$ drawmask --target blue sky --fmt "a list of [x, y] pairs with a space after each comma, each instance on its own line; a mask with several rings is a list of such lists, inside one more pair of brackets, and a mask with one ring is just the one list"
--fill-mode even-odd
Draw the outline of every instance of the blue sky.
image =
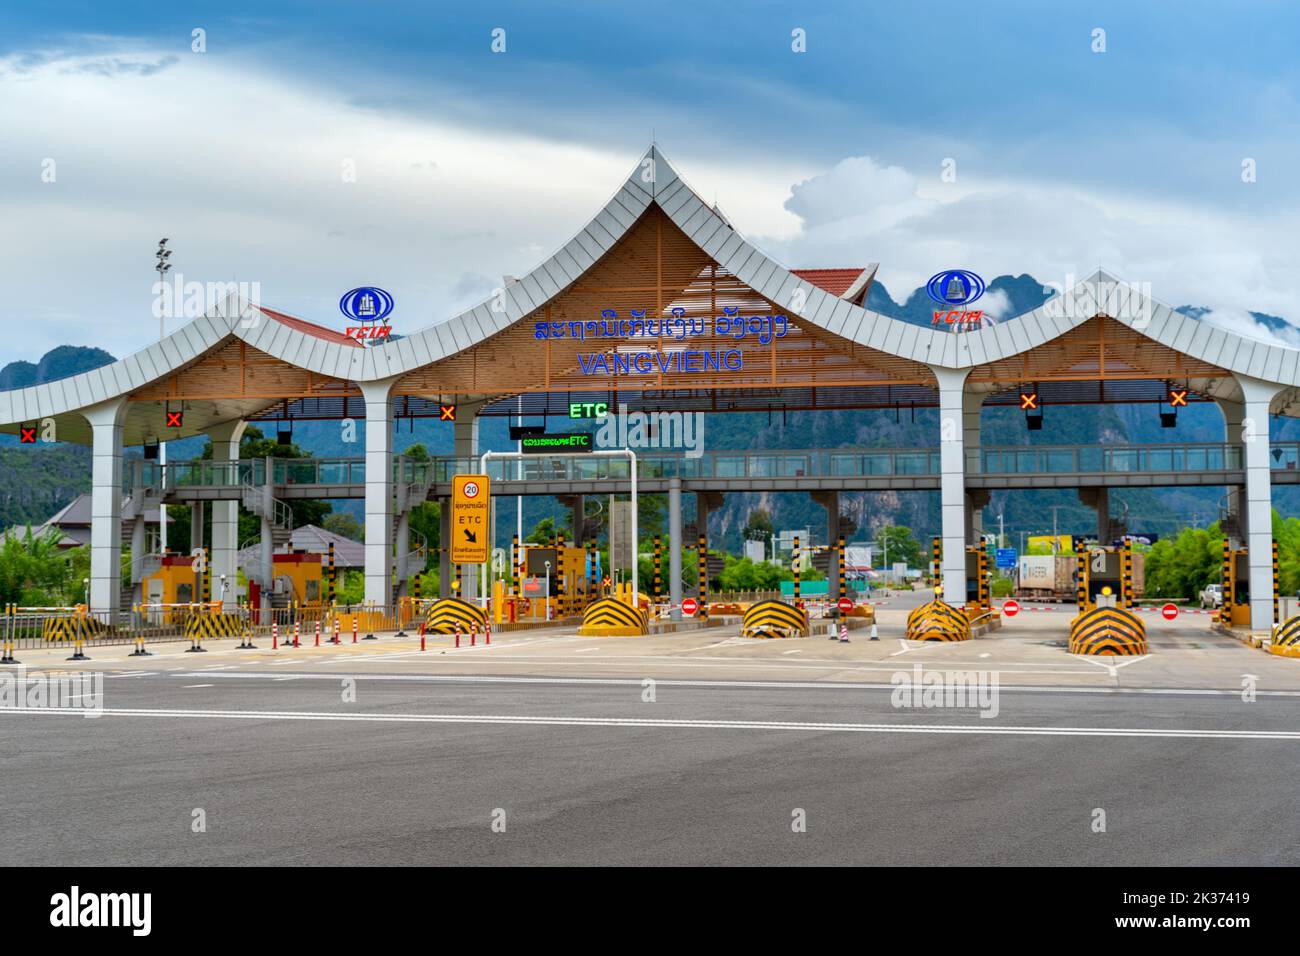
[[[1055, 283], [1102, 266], [1149, 287], [1162, 302], [1210, 306], [1210, 319], [1253, 333], [1248, 308], [1300, 319], [1289, 307], [1300, 270], [1290, 231], [1300, 199], [1298, 180], [1296, 6], [1282, 3], [660, 3], [534, 3], [511, 4], [345, 3], [54, 3], [0, 8], [0, 204], [12, 211], [0, 224], [7, 288], [0, 315], [32, 328], [12, 357], [34, 358], [55, 344], [101, 344], [118, 354], [145, 344], [151, 331], [148, 260], [159, 235], [172, 236], [177, 267], [187, 279], [259, 281], [265, 303], [336, 325], [337, 293], [356, 284], [382, 284], [398, 297], [400, 318], [414, 328], [442, 319], [487, 294], [503, 274], [523, 273], [584, 224], [628, 172], [653, 135], [688, 180], [766, 250], [791, 266], [881, 264], [880, 279], [899, 297], [941, 267], [1030, 274]], [[807, 53], [791, 52], [792, 29], [807, 31]], [[358, 181], [340, 185], [338, 165], [352, 160]], [[506, 30], [506, 53], [491, 53], [491, 30]], [[193, 28], [207, 31], [207, 52], [191, 52]], [[57, 181], [41, 181], [42, 162], [55, 160]], [[1244, 160], [1254, 161], [1257, 181], [1242, 183]], [[955, 162], [956, 182], [940, 178], [945, 160]], [[1105, 53], [1093, 52], [1096, 28], [1105, 30]]]

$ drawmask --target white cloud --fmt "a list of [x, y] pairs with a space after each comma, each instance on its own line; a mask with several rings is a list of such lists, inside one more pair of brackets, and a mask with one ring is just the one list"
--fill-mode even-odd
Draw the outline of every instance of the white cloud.
[[942, 268], [971, 268], [988, 279], [998, 275], [1028, 273], [1045, 282], [1078, 281], [1101, 267], [1126, 280], [1149, 284], [1154, 298], [1172, 306], [1192, 304], [1218, 309], [1236, 331], [1259, 335], [1246, 310], [1262, 311], [1300, 322], [1294, 290], [1300, 288], [1300, 250], [1292, 240], [1294, 213], [1290, 209], [1233, 217], [1195, 207], [1081, 192], [1066, 184], [964, 186], [962, 192], [947, 200], [922, 191], [916, 178], [896, 167], [883, 167], [869, 157], [853, 157], [792, 187], [786, 206], [802, 220], [799, 232], [757, 241], [791, 266], [844, 265], [881, 261], [879, 280], [900, 299]]
[[[31, 51], [0, 58], [0, 127], [18, 148], [0, 151], [0, 202], [7, 210], [0, 246], [8, 277], [0, 318], [26, 330], [7, 355], [34, 359], [59, 343], [109, 346], [118, 356], [146, 345], [157, 332], [150, 314], [153, 250], [159, 237], [170, 236], [174, 267], [190, 280], [260, 282], [264, 304], [328, 324], [342, 325], [336, 302], [341, 291], [363, 284], [381, 285], [396, 296], [395, 324], [405, 333], [455, 315], [508, 274], [523, 275], [582, 228], [633, 170], [643, 145], [599, 149], [357, 105], [340, 94], [261, 69], [233, 55], [168, 54], [101, 37], [81, 39], [89, 52]], [[705, 199], [719, 202], [746, 227], [776, 234], [795, 232], [799, 221], [780, 206], [786, 187], [802, 171], [741, 165], [711, 149], [707, 162], [673, 155]], [[55, 160], [56, 182], [40, 182], [44, 159]], [[356, 168], [356, 183], [342, 181], [345, 160]]]

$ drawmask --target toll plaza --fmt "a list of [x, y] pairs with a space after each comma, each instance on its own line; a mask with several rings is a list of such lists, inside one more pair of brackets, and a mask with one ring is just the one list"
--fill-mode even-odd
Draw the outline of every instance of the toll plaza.
[[[960, 332], [905, 323], [865, 308], [876, 266], [787, 269], [749, 242], [689, 187], [657, 145], [648, 150], [608, 203], [563, 248], [481, 304], [424, 329], [372, 342], [234, 296], [138, 354], [58, 383], [0, 392], [0, 431], [17, 434], [51, 421], [61, 440], [89, 445], [94, 460], [88, 613], [115, 629], [133, 604], [184, 594], [185, 567], [133, 559], [127, 589], [120, 583], [122, 552], [146, 556], [143, 510], [164, 503], [210, 509], [211, 525], [196, 541], [215, 581], [235, 581], [239, 513], [254, 514], [261, 530], [248, 580], [264, 592], [275, 579], [293, 525], [292, 500], [353, 498], [363, 502], [365, 604], [398, 621], [425, 556], [409, 524], [412, 510], [426, 500], [443, 502], [440, 594], [418, 597], [487, 606], [541, 599], [548, 614], [577, 618], [609, 595], [639, 611], [638, 559], [649, 551], [635, 529], [640, 494], [665, 495], [666, 613], [679, 622], [686, 593], [683, 559], [696, 551], [698, 600], [708, 595], [710, 514], [734, 492], [800, 492], [824, 508], [830, 604], [846, 594], [840, 496], [857, 490], [931, 494], [938, 500], [937, 602], [977, 618], [991, 609], [982, 512], [992, 489], [1073, 488], [1097, 514], [1099, 543], [1115, 540], [1108, 489], [1202, 486], [1226, 488], [1225, 624], [1268, 643], [1276, 612], [1270, 504], [1273, 483], [1300, 483], [1300, 445], [1270, 438], [1271, 416], [1300, 416], [1300, 351], [1245, 339], [1172, 310], [1134, 285], [1100, 271], [1027, 314]], [[935, 412], [934, 442], [918, 448], [692, 449], [643, 447], [689, 415], [859, 409]], [[1189, 403], [1214, 404], [1224, 415], [1225, 441], [1207, 443], [980, 446], [980, 418], [985, 409], [1015, 409], [1028, 432], [1046, 431], [1057, 406], [1157, 403], [1173, 416]], [[572, 508], [575, 542], [547, 547], [554, 564], [538, 572], [528, 546], [494, 582], [489, 564], [498, 537], [492, 502], [516, 496], [552, 496]], [[363, 422], [364, 454], [332, 459], [241, 459], [239, 441], [248, 422], [290, 436], [294, 421]], [[478, 424], [488, 418], [583, 421], [604, 414], [616, 451], [639, 446], [632, 457], [604, 454], [595, 438], [536, 441], [516, 456], [494, 457], [479, 445]], [[594, 581], [582, 521], [586, 498], [617, 498], [630, 530]], [[1079, 575], [1081, 604], [1093, 606], [1104, 587], [1131, 602], [1124, 553], [1103, 548]], [[395, 428], [418, 418], [449, 428], [454, 453], [418, 461], [393, 452]], [[203, 434], [214, 443], [211, 460], [161, 462], [148, 454], [162, 440]], [[240, 603], [234, 587], [210, 597], [229, 611]], [[693, 534], [682, 519], [686, 496], [695, 498]], [[143, 446], [148, 457], [127, 462], [125, 449]], [[543, 578], [545, 595], [527, 593]]]

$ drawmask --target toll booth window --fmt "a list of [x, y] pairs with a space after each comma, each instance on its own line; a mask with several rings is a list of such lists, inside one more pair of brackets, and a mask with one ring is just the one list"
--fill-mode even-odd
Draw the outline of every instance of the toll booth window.
[[308, 579], [305, 583], [305, 600], [308, 602], [316, 602], [320, 600], [320, 581], [313, 579]]
[[194, 598], [194, 589], [192, 584], [181, 583], [177, 585], [176, 594], [176, 602], [179, 604], [185, 604], [192, 603]]

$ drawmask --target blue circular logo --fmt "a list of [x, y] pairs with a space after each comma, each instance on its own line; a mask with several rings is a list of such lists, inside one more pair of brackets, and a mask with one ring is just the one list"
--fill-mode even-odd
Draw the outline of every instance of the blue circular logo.
[[384, 290], [373, 287], [361, 287], [349, 291], [342, 296], [339, 302], [340, 311], [348, 318], [361, 323], [382, 322], [394, 309], [394, 298]]
[[926, 286], [927, 294], [938, 304], [952, 307], [965, 305], [979, 298], [985, 290], [985, 283], [978, 275], [968, 270], [954, 269], [941, 272], [931, 277]]

